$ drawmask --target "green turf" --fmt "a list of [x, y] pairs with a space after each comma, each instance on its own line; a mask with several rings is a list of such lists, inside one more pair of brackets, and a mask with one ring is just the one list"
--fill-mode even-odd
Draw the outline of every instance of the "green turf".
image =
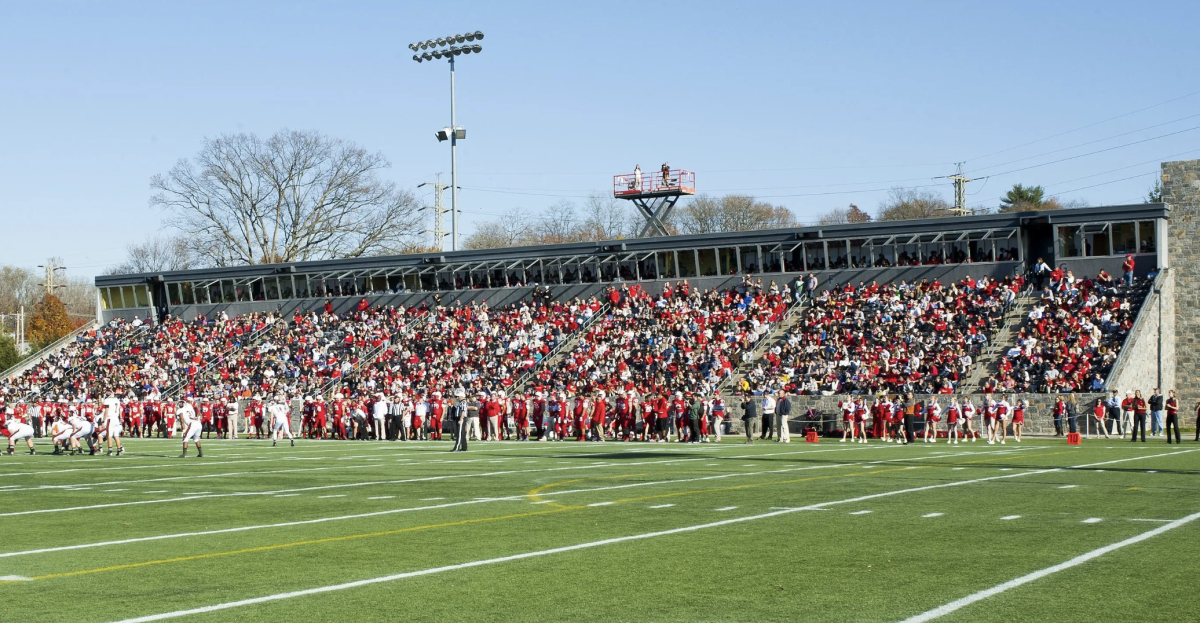
[[[187, 621], [832, 621], [898, 621], [1165, 524], [1200, 511], [1200, 445], [1089, 440], [1076, 448], [1052, 439], [999, 445], [775, 444], [648, 444], [510, 443], [474, 444], [468, 454], [448, 454], [449, 443], [300, 442], [296, 447], [269, 448], [263, 441], [210, 441], [204, 458], [175, 459], [176, 442], [128, 439], [124, 458], [16, 456], [0, 460], [0, 554], [162, 535], [181, 537], [0, 557], [0, 575], [30, 578], [0, 584], [0, 612], [11, 621], [114, 621], [770, 513], [781, 508], [825, 506], [737, 523], [399, 579], [392, 581], [184, 616]], [[967, 606], [940, 621], [1177, 621], [1199, 619], [1188, 590], [1200, 569], [1200, 520]], [[334, 520], [202, 535], [189, 533], [326, 518]], [[986, 478], [990, 480], [840, 503], [857, 497]], [[1051, 470], [1135, 458], [1095, 467]], [[344, 516], [398, 510], [356, 519]]]

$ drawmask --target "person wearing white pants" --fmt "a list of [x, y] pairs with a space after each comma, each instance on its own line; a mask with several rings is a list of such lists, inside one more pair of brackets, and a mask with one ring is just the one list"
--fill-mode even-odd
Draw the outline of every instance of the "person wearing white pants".
[[103, 432], [107, 449], [107, 455], [111, 456], [113, 452], [114, 441], [118, 457], [123, 454], [123, 446], [120, 438], [123, 431], [123, 429], [120, 419], [121, 405], [119, 400], [114, 396], [110, 395], [103, 400], [104, 410], [104, 419]]
[[272, 447], [276, 446], [278, 441], [285, 434], [290, 441], [292, 447], [295, 445], [293, 436], [290, 425], [290, 421], [291, 411], [290, 406], [281, 394], [268, 408], [269, 415], [271, 419], [271, 427]]
[[195, 409], [190, 400], [184, 400], [178, 409], [177, 414], [182, 426], [182, 451], [180, 458], [186, 457], [187, 450], [189, 441], [194, 441], [197, 449], [197, 458], [203, 458], [202, 449], [200, 441], [200, 435], [202, 431], [202, 424], [196, 413]]
[[780, 396], [776, 403], [775, 410], [776, 414], [778, 435], [777, 441], [781, 443], [790, 443], [789, 419], [790, 420], [792, 406], [786, 390], [780, 391]]
[[7, 454], [12, 455], [15, 449], [15, 442], [21, 440], [25, 440], [29, 450], [29, 454], [37, 454], [32, 441], [34, 433], [33, 427], [14, 418], [9, 420], [5, 426], [5, 431], [8, 438]]
[[386, 439], [385, 419], [389, 408], [389, 404], [383, 393], [378, 393], [372, 408], [373, 429], [375, 434], [375, 439], [381, 441]]

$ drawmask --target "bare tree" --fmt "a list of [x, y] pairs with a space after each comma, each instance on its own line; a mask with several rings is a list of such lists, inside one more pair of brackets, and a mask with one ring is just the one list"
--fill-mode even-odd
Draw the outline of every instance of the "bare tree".
[[390, 165], [381, 154], [368, 152], [357, 144], [327, 137], [319, 133], [284, 130], [265, 140], [251, 134], [226, 135], [206, 141], [195, 158], [181, 160], [165, 175], [156, 175], [150, 180], [154, 194], [149, 203], [167, 212], [167, 223], [181, 230], [195, 254], [204, 263], [219, 266], [322, 259], [392, 253], [402, 248], [419, 230], [418, 202], [412, 194], [378, 178], [379, 172]]
[[878, 214], [878, 221], [920, 219], [946, 217], [951, 215], [950, 211], [951, 205], [935, 191], [896, 187], [891, 189], [888, 199], [881, 203]]
[[613, 240], [635, 236], [639, 225], [638, 219], [629, 208], [628, 203], [610, 196], [592, 193], [585, 201], [582, 208], [582, 222], [579, 226], [579, 235], [581, 240]]
[[500, 220], [483, 222], [477, 225], [474, 232], [463, 240], [463, 249], [480, 249], [503, 248], [531, 244], [530, 239], [533, 226], [530, 215], [520, 207], [507, 212]]
[[200, 267], [191, 247], [184, 236], [167, 236], [155, 235], [140, 243], [132, 243], [127, 246], [127, 257], [126, 261], [109, 269], [107, 274], [124, 274], [184, 270]]
[[785, 207], [758, 201], [752, 197], [744, 195], [728, 195], [718, 198], [702, 194], [697, 196], [673, 216], [668, 226], [676, 228], [679, 233], [693, 234], [760, 230], [796, 226], [795, 216]]
[[556, 203], [545, 210], [539, 215], [533, 227], [533, 233], [535, 237], [534, 244], [557, 244], [581, 241], [580, 226], [580, 218], [577, 208], [573, 203], [564, 200]]

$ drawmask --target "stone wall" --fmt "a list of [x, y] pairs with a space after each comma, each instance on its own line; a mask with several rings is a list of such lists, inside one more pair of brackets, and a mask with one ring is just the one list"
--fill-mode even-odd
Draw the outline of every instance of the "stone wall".
[[[793, 407], [791, 429], [794, 435], [802, 429], [804, 416], [811, 407], [823, 414], [823, 421], [835, 423], [831, 427], [841, 429], [841, 413], [837, 403], [852, 396], [790, 396]], [[1026, 414], [1025, 433], [1035, 435], [1051, 435], [1055, 433], [1051, 408], [1059, 394], [1018, 394], [1015, 398], [1027, 400], [1029, 404]], [[1086, 424], [1096, 398], [1105, 398], [1104, 394], [1079, 393], [1074, 395], [1077, 401], [1079, 416], [1078, 423], [1079, 433], [1096, 432], [1095, 426]], [[735, 431], [741, 431], [741, 398], [734, 396], [724, 396], [725, 402], [729, 406], [734, 423]], [[983, 394], [970, 394], [971, 401], [979, 408], [987, 396]], [[946, 396], [939, 396], [939, 401], [944, 407], [950, 397], [961, 398], [965, 395]], [[918, 395], [917, 400], [924, 402], [931, 397], [926, 395]], [[945, 419], [938, 427], [945, 431]], [[977, 430], [981, 425], [977, 418], [975, 425]], [[868, 406], [873, 399], [872, 395], [868, 400]], [[1068, 401], [1071, 395], [1064, 395]], [[1000, 396], [992, 394], [995, 399]]]
[[[1159, 281], [1160, 293], [1150, 292], [1139, 314], [1139, 318], [1131, 333], [1127, 338], [1119, 360], [1108, 380], [1107, 387], [1121, 392], [1142, 390], [1144, 395], [1149, 395], [1155, 387], [1160, 387], [1165, 395], [1169, 389], [1179, 389], [1176, 384], [1175, 287], [1175, 270], [1167, 269]], [[1160, 316], [1162, 321], [1161, 352], [1159, 337], [1159, 326]]]
[[1163, 162], [1161, 172], [1163, 201], [1170, 207], [1167, 242], [1168, 265], [1174, 273], [1174, 324], [1175, 370], [1174, 381], [1182, 404], [1186, 411], [1200, 400], [1200, 160]]

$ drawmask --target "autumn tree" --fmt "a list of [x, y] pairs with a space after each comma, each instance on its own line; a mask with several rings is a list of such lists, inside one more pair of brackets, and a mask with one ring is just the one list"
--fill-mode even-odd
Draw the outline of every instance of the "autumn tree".
[[390, 165], [381, 153], [373, 153], [351, 142], [330, 138], [317, 132], [284, 130], [266, 139], [250, 134], [232, 134], [205, 141], [196, 157], [180, 160], [167, 174], [153, 176], [151, 205], [166, 212], [165, 222], [184, 235], [194, 255], [206, 265], [223, 266], [340, 258], [396, 253], [420, 231], [419, 205], [414, 195], [379, 176]]
[[27, 330], [27, 338], [35, 350], [43, 348], [73, 331], [75, 327], [62, 301], [57, 297], [51, 294], [45, 294], [39, 302], [35, 304], [28, 321]]
[[757, 200], [752, 196], [734, 194], [717, 197], [701, 194], [678, 210], [669, 220], [668, 226], [679, 233], [694, 234], [732, 232], [793, 227], [797, 224], [794, 214], [785, 206], [777, 206]]
[[836, 208], [818, 217], [817, 222], [820, 225], [854, 224], [871, 222], [871, 216], [852, 203], [845, 209]]
[[949, 216], [951, 205], [935, 191], [912, 188], [903, 188], [897, 187], [889, 190], [889, 196], [880, 206], [878, 211], [877, 220], [881, 221], [937, 218]]

